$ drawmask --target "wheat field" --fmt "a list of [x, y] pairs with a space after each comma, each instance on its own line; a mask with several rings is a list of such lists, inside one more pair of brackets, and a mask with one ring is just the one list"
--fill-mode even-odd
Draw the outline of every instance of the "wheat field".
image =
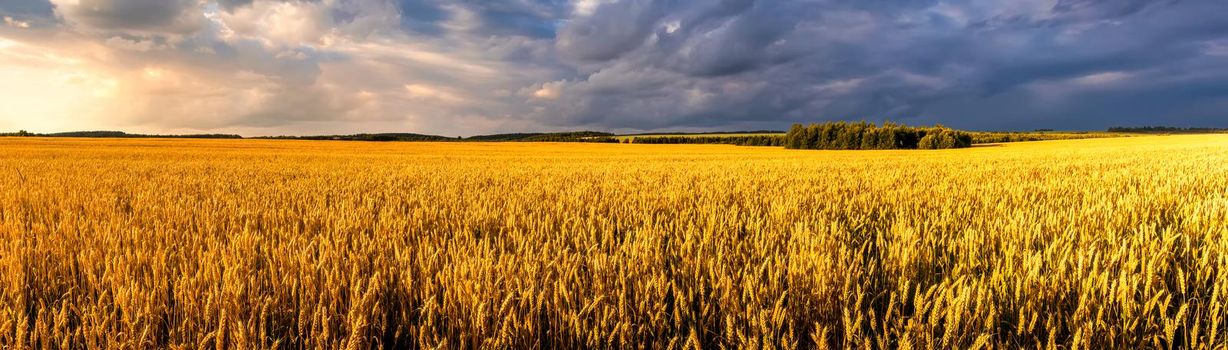
[[278, 348], [903, 348], [1225, 348], [1228, 334], [1228, 135], [1185, 135], [1015, 143], [942, 151], [814, 151], [716, 145], [469, 143], [388, 143], [230, 140], [126, 140], [2, 138], [0, 144], [0, 348], [94, 349], [101, 348], [255, 349]]

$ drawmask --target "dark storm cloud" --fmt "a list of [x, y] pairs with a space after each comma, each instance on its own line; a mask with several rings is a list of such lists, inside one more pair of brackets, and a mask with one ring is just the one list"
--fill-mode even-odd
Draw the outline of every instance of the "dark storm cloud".
[[643, 0], [629, 0], [596, 7], [599, 14], [575, 20], [567, 24], [559, 35], [558, 46], [563, 54], [584, 61], [605, 61], [617, 58], [638, 48], [653, 33], [657, 30], [656, 25], [658, 21], [666, 12], [666, 7], [662, 2]]
[[1216, 73], [1228, 67], [1225, 44], [1215, 44], [1228, 38], [1228, 3], [1213, 1], [1062, 0], [1053, 5], [1040, 1], [846, 1], [620, 1], [603, 4], [590, 16], [572, 20], [559, 34], [558, 51], [588, 72], [563, 83], [557, 106], [556, 122], [607, 125], [623, 128], [650, 128], [750, 124], [779, 127], [793, 121], [834, 119], [907, 120], [948, 123], [975, 128], [1095, 127], [1148, 121], [1174, 124], [1209, 123], [1228, 127], [1228, 115], [1207, 106], [1223, 106], [1225, 77]]

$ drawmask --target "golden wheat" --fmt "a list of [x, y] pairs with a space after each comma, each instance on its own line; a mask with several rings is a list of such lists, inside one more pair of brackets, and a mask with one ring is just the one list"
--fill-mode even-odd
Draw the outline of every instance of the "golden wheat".
[[0, 139], [0, 348], [721, 348], [1223, 348], [1228, 336], [1228, 136], [1208, 135], [1037, 142], [941, 151], [806, 151], [715, 145], [356, 143], [303, 141]]

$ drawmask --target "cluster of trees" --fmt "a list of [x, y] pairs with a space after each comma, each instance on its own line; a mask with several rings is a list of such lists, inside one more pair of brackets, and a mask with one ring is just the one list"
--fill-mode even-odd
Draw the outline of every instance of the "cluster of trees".
[[1177, 127], [1155, 126], [1146, 126], [1142, 127], [1112, 127], [1108, 128], [1108, 132], [1139, 133], [1209, 133], [1228, 132], [1228, 129], [1220, 128], [1192, 127]]
[[970, 147], [972, 143], [972, 135], [967, 132], [950, 129], [940, 125], [932, 127], [912, 127], [888, 122], [880, 126], [862, 121], [857, 123], [841, 122], [831, 122], [804, 126], [796, 123], [784, 137], [784, 147], [791, 149], [863, 150], [882, 149], [941, 149]]
[[737, 136], [644, 136], [628, 138], [626, 143], [649, 144], [726, 144], [744, 146], [784, 146], [784, 135], [739, 135]]
[[17, 132], [4, 133], [0, 133], [0, 137], [21, 137], [34, 136], [35, 134], [30, 133], [25, 130], [21, 130]]

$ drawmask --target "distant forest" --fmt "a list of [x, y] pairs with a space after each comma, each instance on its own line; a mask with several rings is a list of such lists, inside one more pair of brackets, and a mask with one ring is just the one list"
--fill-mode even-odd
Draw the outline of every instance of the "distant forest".
[[625, 143], [648, 144], [726, 144], [744, 146], [784, 146], [785, 137], [782, 135], [742, 135], [720, 136], [705, 136], [717, 134], [688, 134], [697, 136], [689, 136], [685, 135], [673, 136], [644, 136], [629, 138], [626, 139]]
[[617, 143], [618, 141], [613, 133], [590, 131], [580, 131], [576, 132], [540, 133], [522, 133], [481, 135], [464, 138], [465, 141], [491, 142], [588, 142]]
[[624, 134], [619, 136], [666, 136], [689, 135], [710, 135], [714, 136], [725, 135], [756, 134], [783, 134], [787, 131], [779, 130], [746, 130], [742, 131], [724, 131], [702, 132], [652, 132], [646, 133]]
[[1146, 126], [1142, 127], [1112, 127], [1107, 129], [1108, 132], [1137, 133], [1215, 133], [1228, 132], [1228, 129], [1222, 128], [1190, 127], [1177, 127], [1155, 126]]
[[352, 141], [375, 141], [379, 142], [402, 141], [454, 141], [457, 139], [441, 136], [409, 133], [389, 133], [367, 134], [340, 135], [291, 136], [276, 136], [254, 137], [254, 139], [305, 140], [329, 140]]

